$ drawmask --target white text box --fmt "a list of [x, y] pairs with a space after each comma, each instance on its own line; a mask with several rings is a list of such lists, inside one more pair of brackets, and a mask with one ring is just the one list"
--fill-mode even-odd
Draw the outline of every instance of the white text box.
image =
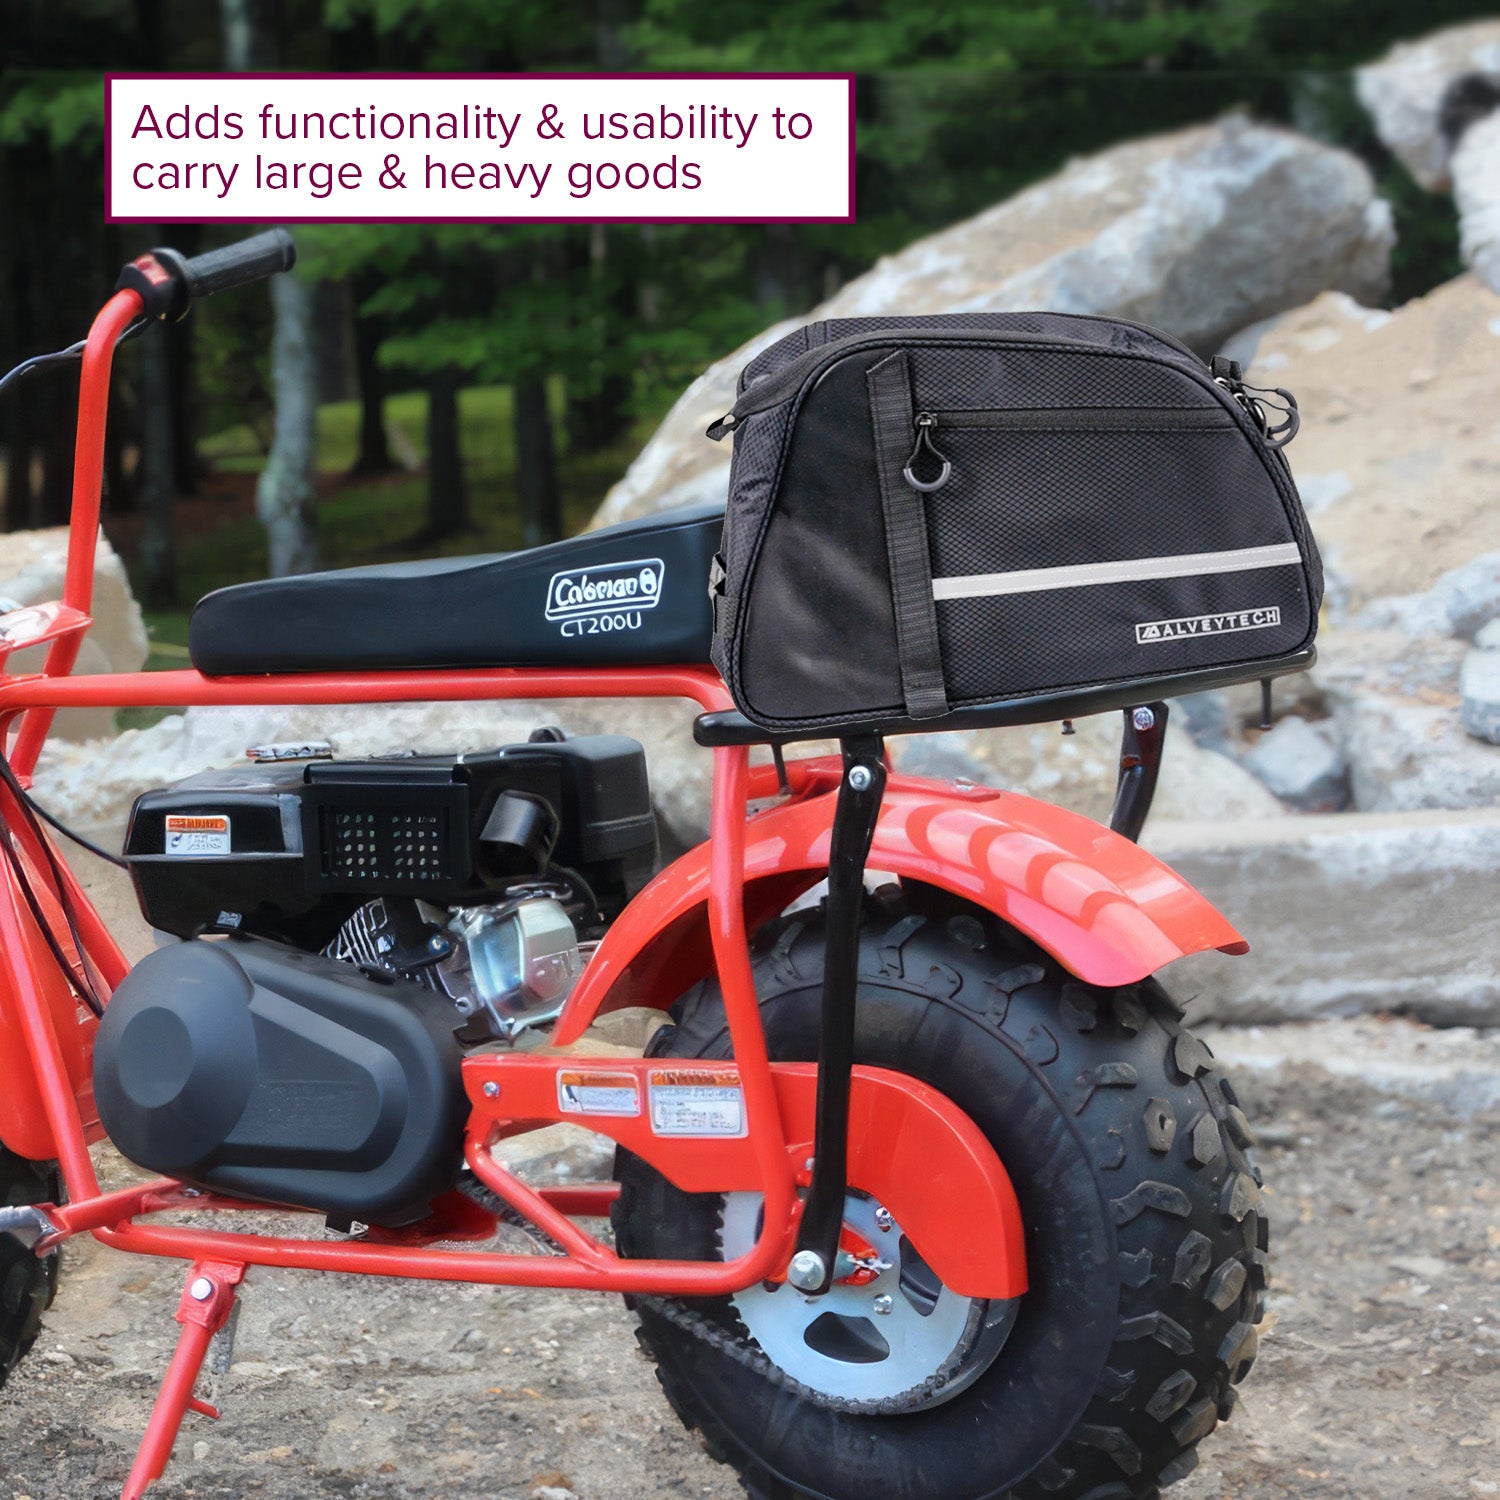
[[112, 75], [107, 81], [106, 218], [119, 222], [240, 222], [512, 220], [649, 221], [841, 221], [853, 218], [853, 79], [843, 75], [156, 75]]

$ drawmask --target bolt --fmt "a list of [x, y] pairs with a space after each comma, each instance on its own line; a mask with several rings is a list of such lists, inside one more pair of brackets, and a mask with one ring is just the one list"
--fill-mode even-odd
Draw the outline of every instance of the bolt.
[[873, 1310], [880, 1315], [889, 1315], [893, 1309], [893, 1298], [887, 1294], [879, 1294], [873, 1300]]
[[869, 789], [873, 781], [873, 774], [869, 767], [864, 765], [856, 765], [849, 770], [847, 779], [849, 785], [855, 792], [863, 792]]
[[439, 934], [434, 934], [429, 940], [428, 946], [430, 951], [437, 954], [445, 954], [448, 950], [450, 945], [444, 937]]
[[1154, 727], [1156, 721], [1153, 711], [1148, 707], [1136, 707], [1132, 713], [1132, 723], [1137, 731], [1147, 731]]
[[788, 1270], [788, 1281], [795, 1287], [803, 1291], [810, 1291], [822, 1285], [826, 1275], [826, 1267], [822, 1257], [814, 1251], [800, 1250], [792, 1257]]
[[209, 1300], [213, 1296], [214, 1286], [210, 1279], [203, 1276], [194, 1279], [189, 1288], [189, 1295], [195, 1300], [201, 1302]]
[[815, 1163], [815, 1158], [809, 1155], [804, 1162], [804, 1171], [809, 1172], [813, 1171]]
[[886, 1233], [890, 1232], [894, 1226], [894, 1218], [888, 1209], [882, 1205], [876, 1208], [874, 1217], [876, 1225], [881, 1232]]
[[484, 1083], [483, 1088], [484, 1095], [489, 1098], [494, 1098], [498, 1096], [500, 1092], [500, 1085], [496, 1082], [491, 1080]]

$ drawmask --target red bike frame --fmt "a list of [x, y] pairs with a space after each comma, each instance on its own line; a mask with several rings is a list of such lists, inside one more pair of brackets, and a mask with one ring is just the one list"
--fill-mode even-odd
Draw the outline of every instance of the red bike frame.
[[[562, 1250], [554, 1256], [435, 1247], [492, 1237], [497, 1220], [468, 1199], [451, 1193], [421, 1225], [335, 1242], [151, 1222], [155, 1215], [255, 1207], [167, 1180], [102, 1195], [88, 1148], [101, 1137], [90, 1080], [96, 1022], [59, 966], [13, 873], [0, 880], [0, 1140], [22, 1156], [60, 1160], [68, 1202], [45, 1208], [52, 1227], [37, 1252], [83, 1231], [116, 1248], [192, 1262], [178, 1316], [183, 1332], [125, 1494], [139, 1495], [164, 1466], [185, 1410], [202, 1409], [191, 1388], [211, 1335], [225, 1323], [246, 1266], [271, 1265], [410, 1278], [672, 1295], [726, 1295], [783, 1272], [794, 1242], [813, 1131], [816, 1068], [770, 1063], [751, 974], [747, 935], [826, 874], [837, 761], [793, 760], [780, 804], [751, 816], [751, 801], [778, 795], [769, 767], [751, 769], [745, 747], [715, 749], [710, 841], [663, 871], [610, 928], [557, 1024], [554, 1041], [571, 1045], [600, 1013], [624, 1005], [667, 1005], [698, 977], [715, 972], [723, 992], [734, 1062], [671, 1063], [673, 1071], [731, 1072], [742, 1090], [748, 1132], [740, 1140], [655, 1137], [646, 1118], [576, 1117], [559, 1108], [559, 1074], [578, 1069], [622, 1076], [644, 1096], [653, 1062], [512, 1054], [473, 1055], [462, 1066], [471, 1106], [464, 1156], [476, 1176]], [[892, 776], [869, 865], [945, 888], [996, 912], [1090, 983], [1134, 983], [1185, 952], [1246, 947], [1229, 923], [1182, 880], [1131, 842], [1073, 814], [1008, 793]], [[0, 679], [0, 725], [14, 772], [28, 785], [56, 709], [73, 706], [302, 704], [566, 697], [686, 697], [705, 712], [732, 707], [722, 680], [708, 667], [395, 671], [210, 680], [194, 670], [72, 677], [91, 606], [109, 382], [114, 345], [143, 307], [135, 291], [120, 291], [96, 317], [83, 355], [68, 562], [62, 600], [0, 619], [0, 661], [24, 646], [50, 643], [42, 673]], [[848, 1180], [885, 1202], [944, 1282], [966, 1295], [1008, 1299], [1025, 1291], [1024, 1235], [1015, 1195], [995, 1150], [955, 1104], [911, 1078], [858, 1066], [853, 1075]], [[504, 1138], [562, 1120], [612, 1135], [688, 1191], [757, 1190], [765, 1196], [764, 1228], [751, 1251], [726, 1263], [623, 1259], [576, 1221], [608, 1215], [614, 1186], [530, 1187], [505, 1169], [491, 1149]], [[0, 813], [63, 956], [107, 994], [129, 966], [76, 880], [0, 787]], [[75, 911], [83, 952], [72, 951], [63, 902]]]

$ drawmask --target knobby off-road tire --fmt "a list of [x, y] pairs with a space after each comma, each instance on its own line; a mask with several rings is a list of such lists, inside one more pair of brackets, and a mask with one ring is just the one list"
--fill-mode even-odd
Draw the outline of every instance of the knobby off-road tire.
[[[40, 1329], [42, 1316], [55, 1297], [61, 1253], [40, 1257], [13, 1235], [0, 1233], [0, 1387], [34, 1343]], [[13, 1206], [60, 1201], [61, 1185], [56, 1162], [35, 1162], [15, 1155], [0, 1145], [0, 1205]]]
[[[1030, 1284], [1005, 1347], [972, 1385], [947, 1403], [896, 1416], [850, 1415], [810, 1404], [642, 1304], [640, 1338], [673, 1407], [758, 1500], [881, 1498], [885, 1500], [1146, 1500], [1196, 1466], [1195, 1445], [1228, 1415], [1255, 1353], [1266, 1283], [1267, 1232], [1246, 1119], [1206, 1046], [1179, 1026], [1179, 1013], [1153, 981], [1111, 992], [1084, 986], [993, 916], [913, 888], [872, 898], [861, 937], [857, 1061], [898, 1069], [932, 1084], [962, 1107], [993, 1142], [1015, 1185], [1025, 1223]], [[772, 923], [752, 945], [756, 982], [773, 1059], [815, 1058], [824, 949], [821, 914], [807, 911]], [[681, 1193], [636, 1158], [621, 1152], [615, 1222], [623, 1254], [714, 1259], [721, 1199]], [[717, 985], [705, 982], [685, 995], [649, 1052], [668, 1057], [725, 1057], [729, 1044]], [[691, 1304], [723, 1327], [743, 1330], [728, 1299]]]

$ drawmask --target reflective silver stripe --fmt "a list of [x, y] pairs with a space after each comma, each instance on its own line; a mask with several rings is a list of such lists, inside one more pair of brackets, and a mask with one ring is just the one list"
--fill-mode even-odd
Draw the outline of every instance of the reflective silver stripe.
[[1216, 552], [1121, 560], [1102, 563], [939, 578], [932, 583], [935, 600], [997, 596], [1055, 589], [1216, 574], [1301, 564], [1301, 554], [1295, 542], [1260, 547]]

